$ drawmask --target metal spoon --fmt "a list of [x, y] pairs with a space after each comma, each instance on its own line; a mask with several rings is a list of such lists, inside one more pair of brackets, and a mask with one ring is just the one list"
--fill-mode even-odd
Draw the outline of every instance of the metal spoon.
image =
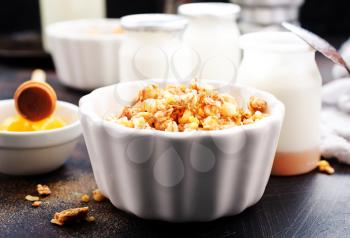
[[327, 42], [327, 41], [313, 33], [300, 27], [294, 25], [283, 21], [282, 25], [283, 27], [292, 32], [307, 43], [313, 48], [318, 51], [331, 60], [335, 63], [340, 65], [344, 67], [349, 74], [350, 74], [350, 69], [349, 67], [343, 58], [334, 47]]

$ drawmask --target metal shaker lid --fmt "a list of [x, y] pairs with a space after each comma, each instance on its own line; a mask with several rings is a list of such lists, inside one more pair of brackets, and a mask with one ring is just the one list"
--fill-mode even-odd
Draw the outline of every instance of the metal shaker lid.
[[229, 18], [233, 19], [237, 18], [239, 13], [241, 9], [238, 5], [230, 3], [222, 3], [211, 2], [207, 3], [192, 3], [180, 5], [178, 9], [178, 13], [181, 15], [192, 18], [199, 17], [206, 17], [225, 18]]

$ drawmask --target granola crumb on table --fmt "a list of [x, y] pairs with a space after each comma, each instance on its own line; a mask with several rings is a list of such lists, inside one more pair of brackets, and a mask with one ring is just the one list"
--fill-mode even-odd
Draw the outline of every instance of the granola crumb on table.
[[318, 168], [320, 172], [326, 173], [330, 175], [333, 174], [334, 174], [335, 170], [334, 169], [329, 163], [328, 161], [324, 160], [320, 160], [318, 164]]
[[39, 201], [39, 197], [38, 196], [26, 195], [25, 198], [27, 200], [33, 202], [35, 201]]
[[107, 199], [100, 191], [99, 189], [96, 189], [92, 191], [92, 196], [94, 201], [99, 202], [103, 201]]
[[51, 223], [56, 224], [62, 226], [68, 222], [80, 220], [88, 218], [87, 217], [87, 216], [89, 209], [88, 207], [81, 207], [79, 208], [73, 208], [61, 211], [62, 212], [56, 212], [53, 219], [52, 218]]
[[147, 86], [139, 92], [137, 101], [133, 105], [124, 107], [120, 115], [109, 116], [106, 120], [113, 121], [124, 126], [132, 128], [159, 130], [174, 132], [178, 132], [200, 130], [220, 130], [236, 126], [250, 124], [262, 119], [267, 115], [268, 106], [266, 101], [255, 96], [250, 97], [247, 105], [248, 111], [239, 106], [237, 100], [229, 94], [221, 94], [208, 85], [202, 85], [197, 82], [193, 82], [188, 87], [184, 85], [168, 85], [163, 89], [153, 84]]
[[90, 222], [94, 222], [96, 220], [94, 216], [90, 216], [86, 218], [86, 221]]
[[42, 203], [41, 201], [35, 201], [32, 203], [32, 207], [36, 207], [34, 208], [39, 207], [40, 207]]
[[90, 200], [90, 198], [88, 194], [83, 194], [81, 197], [81, 201], [85, 203], [88, 203]]
[[52, 194], [51, 193], [51, 192], [50, 188], [46, 185], [44, 185], [38, 184], [37, 186], [37, 190], [38, 194], [43, 196], [48, 195]]

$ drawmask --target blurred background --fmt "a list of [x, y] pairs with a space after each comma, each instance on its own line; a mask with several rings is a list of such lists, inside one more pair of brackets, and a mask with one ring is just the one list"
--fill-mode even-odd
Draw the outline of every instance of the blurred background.
[[[349, 37], [350, 33], [350, 26], [349, 1], [345, 0], [237, 0], [231, 0], [235, 3], [240, 4], [243, 10], [240, 21], [241, 31], [254, 31], [263, 27], [274, 27], [274, 24], [270, 24], [266, 22], [275, 18], [284, 19], [304, 27], [324, 37], [332, 42], [337, 47]], [[21, 64], [19, 63], [30, 64], [35, 58], [35, 64], [50, 68], [53, 67], [50, 56], [43, 50], [41, 37], [42, 27], [40, 14], [53, 14], [45, 12], [45, 9], [40, 9], [40, 1], [45, 2], [45, 0], [13, 0], [9, 1], [2, 1], [2, 5], [0, 9], [0, 62]], [[137, 13], [166, 12], [171, 13], [176, 11], [177, 5], [187, 2], [198, 2], [200, 1], [180, 0], [94, 0], [94, 2], [99, 2], [103, 1], [103, 7], [100, 12], [101, 17], [118, 18], [125, 15]], [[90, 11], [87, 6], [81, 8], [81, 11]], [[89, 17], [94, 17], [95, 12]], [[226, 1], [216, 1], [219, 2], [228, 2]]]

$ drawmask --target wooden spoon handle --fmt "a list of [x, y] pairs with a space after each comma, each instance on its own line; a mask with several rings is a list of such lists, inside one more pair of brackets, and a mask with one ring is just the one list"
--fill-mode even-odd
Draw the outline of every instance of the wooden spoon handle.
[[37, 69], [33, 71], [31, 78], [32, 81], [45, 82], [46, 80], [46, 75], [44, 71], [40, 69]]

